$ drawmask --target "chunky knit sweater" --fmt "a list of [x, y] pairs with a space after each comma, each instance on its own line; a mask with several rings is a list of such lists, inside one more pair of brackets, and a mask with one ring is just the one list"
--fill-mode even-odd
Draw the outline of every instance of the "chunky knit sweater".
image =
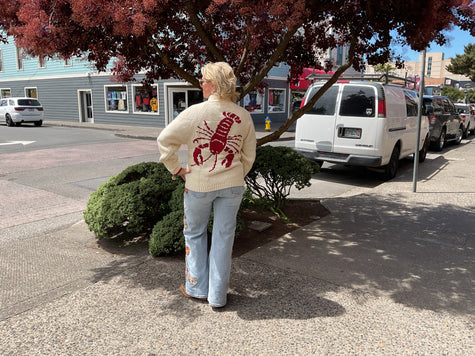
[[188, 146], [188, 167], [191, 171], [186, 177], [186, 188], [199, 192], [207, 192], [232, 187], [244, 185], [244, 178], [251, 168], [255, 158], [256, 146], [256, 137], [252, 119], [249, 113], [243, 108], [228, 100], [222, 100], [213, 95], [207, 101], [191, 106], [179, 114], [160, 134], [157, 140], [161, 155], [160, 160], [173, 175], [177, 175], [182, 167], [176, 154], [182, 144]]

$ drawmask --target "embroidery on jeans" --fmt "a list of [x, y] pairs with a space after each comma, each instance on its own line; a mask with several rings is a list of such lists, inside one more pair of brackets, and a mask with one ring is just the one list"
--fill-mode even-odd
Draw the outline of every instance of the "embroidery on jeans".
[[[193, 143], [198, 143], [193, 152], [193, 159], [195, 163], [191, 165], [202, 165], [214, 155], [214, 166], [208, 171], [210, 172], [214, 170], [218, 159], [218, 155], [224, 151], [227, 154], [220, 164], [227, 168], [231, 166], [235, 155], [240, 152], [239, 141], [242, 141], [242, 135], [229, 135], [230, 129], [234, 123], [241, 124], [241, 118], [232, 112], [223, 112], [224, 117], [218, 124], [215, 131], [211, 129], [206, 121], [203, 121], [204, 126], [198, 126], [197, 133], [201, 136], [193, 140]], [[203, 149], [209, 150], [209, 157], [203, 159]]]
[[189, 273], [188, 273], [187, 277], [189, 282], [191, 283], [189, 284], [195, 285], [197, 280], [197, 278], [193, 276]]

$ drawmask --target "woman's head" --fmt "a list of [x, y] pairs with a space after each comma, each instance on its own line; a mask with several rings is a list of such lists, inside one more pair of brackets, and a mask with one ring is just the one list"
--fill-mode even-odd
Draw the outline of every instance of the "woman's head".
[[202, 67], [201, 72], [203, 81], [202, 86], [205, 97], [208, 89], [212, 95], [213, 94], [222, 99], [228, 99], [232, 101], [236, 101], [238, 97], [236, 90], [236, 78], [230, 65], [224, 62], [217, 62], [215, 63], [209, 63]]

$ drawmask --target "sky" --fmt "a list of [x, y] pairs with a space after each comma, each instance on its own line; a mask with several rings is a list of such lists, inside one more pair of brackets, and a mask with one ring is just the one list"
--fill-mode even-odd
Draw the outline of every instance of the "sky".
[[[458, 27], [454, 27], [455, 28], [447, 33], [448, 41], [445, 46], [441, 47], [433, 43], [427, 49], [427, 53], [434, 52], [444, 52], [444, 58], [455, 58], [456, 54], [463, 55], [464, 53], [464, 47], [470, 43], [475, 44], [475, 37], [471, 36], [468, 32], [460, 30]], [[419, 52], [412, 51], [408, 46], [403, 48], [399, 48], [396, 52], [402, 55], [403, 59], [407, 61], [419, 61]]]

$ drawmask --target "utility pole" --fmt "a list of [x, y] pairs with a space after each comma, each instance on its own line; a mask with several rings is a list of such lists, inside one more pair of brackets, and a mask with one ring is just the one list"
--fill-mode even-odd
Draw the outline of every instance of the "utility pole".
[[416, 192], [417, 184], [418, 173], [419, 159], [419, 140], [421, 129], [421, 122], [423, 102], [424, 88], [424, 77], [425, 67], [426, 49], [424, 49], [422, 55], [421, 72], [419, 86], [419, 95], [418, 118], [417, 132], [416, 141], [416, 146], [414, 156], [413, 184], [413, 192]]

